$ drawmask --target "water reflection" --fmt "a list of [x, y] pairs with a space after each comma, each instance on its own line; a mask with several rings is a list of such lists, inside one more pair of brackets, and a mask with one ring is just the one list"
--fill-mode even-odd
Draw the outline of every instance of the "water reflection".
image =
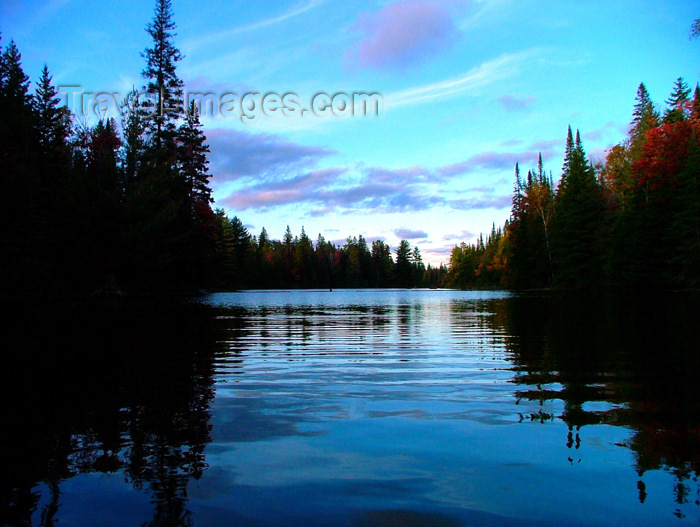
[[[674, 475], [673, 495], [677, 505], [700, 504], [700, 489], [697, 478], [700, 467], [700, 384], [697, 376], [700, 371], [700, 330], [696, 322], [700, 319], [700, 306], [697, 295], [682, 294], [606, 295], [572, 297], [562, 294], [543, 297], [516, 297], [504, 302], [492, 320], [494, 326], [504, 328], [511, 337], [506, 345], [513, 355], [516, 374], [513, 381], [520, 387], [515, 393], [518, 402], [525, 400], [536, 403], [540, 409], [529, 415], [530, 420], [543, 422], [557, 418], [565, 422], [569, 428], [565, 443], [571, 451], [581, 447], [581, 428], [590, 425], [608, 425], [627, 428], [633, 431], [628, 440], [616, 444], [630, 449], [634, 455], [634, 467], [640, 478], [637, 483], [639, 502], [644, 503], [648, 496], [644, 475], [649, 471], [664, 470]], [[543, 410], [544, 403], [560, 400], [563, 409], [556, 414]], [[673, 513], [682, 518], [684, 514], [678, 507]], [[578, 458], [573, 451], [570, 460]]]
[[[57, 525], [66, 504], [61, 489], [72, 478], [94, 474], [117, 474], [133, 488], [148, 494], [152, 509], [149, 525], [192, 525], [192, 519], [187, 507], [187, 485], [190, 478], [199, 478], [205, 469], [204, 446], [209, 440], [209, 402], [212, 397], [211, 348], [205, 344], [211, 338], [209, 314], [162, 305], [112, 308], [100, 305], [76, 307], [56, 306], [15, 307], [4, 335], [6, 350], [2, 378], [3, 399], [0, 444], [1, 481], [0, 525]], [[104, 518], [82, 518], [81, 524], [105, 524]]]
[[4, 337], [7, 345], [1, 381], [4, 405], [0, 411], [0, 525], [377, 525], [598, 525], [679, 523], [699, 520], [700, 410], [697, 295], [621, 296], [512, 295], [496, 292], [361, 291], [315, 292], [220, 293], [189, 304], [130, 302], [117, 306], [14, 306]]

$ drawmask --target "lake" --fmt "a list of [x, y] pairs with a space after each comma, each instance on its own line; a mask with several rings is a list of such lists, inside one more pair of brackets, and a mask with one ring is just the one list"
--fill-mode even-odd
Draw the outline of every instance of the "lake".
[[405, 290], [259, 291], [214, 294], [186, 302], [162, 299], [14, 305], [6, 318], [0, 435], [0, 525], [125, 526], [454, 526], [697, 525], [700, 520], [700, 301], [697, 294], [578, 294]]

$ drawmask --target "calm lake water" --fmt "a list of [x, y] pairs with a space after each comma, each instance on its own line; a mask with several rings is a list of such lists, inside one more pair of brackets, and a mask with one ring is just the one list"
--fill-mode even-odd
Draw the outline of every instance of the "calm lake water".
[[700, 302], [697, 295], [514, 295], [506, 292], [386, 291], [287, 291], [214, 294], [186, 304], [161, 301], [122, 301], [117, 305], [15, 305], [4, 332], [0, 434], [0, 525], [125, 526], [432, 526], [697, 525], [700, 520]]

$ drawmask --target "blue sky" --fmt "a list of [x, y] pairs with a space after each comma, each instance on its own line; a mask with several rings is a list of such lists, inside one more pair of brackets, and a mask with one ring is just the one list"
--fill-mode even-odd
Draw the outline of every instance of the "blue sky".
[[[264, 225], [272, 237], [280, 238], [288, 224], [298, 234], [303, 226], [312, 239], [321, 233], [331, 241], [362, 233], [369, 241], [380, 237], [395, 247], [402, 236], [420, 247], [427, 262], [448, 261], [450, 248], [504, 222], [509, 214], [515, 160], [525, 169], [534, 165], [539, 150], [555, 179], [559, 177], [567, 125], [580, 129], [587, 153], [600, 160], [607, 147], [623, 139], [639, 82], [645, 82], [655, 102], [662, 106], [678, 75], [694, 86], [700, 74], [700, 41], [688, 40], [690, 23], [700, 16], [700, 1], [644, 1], [412, 0], [379, 2], [322, 0], [197, 2], [173, 0], [178, 46], [185, 56], [178, 70], [189, 89], [215, 92], [298, 93], [303, 105], [317, 92], [380, 92], [385, 99], [382, 117], [267, 117], [251, 122], [213, 116], [204, 119], [211, 150], [212, 184], [217, 205], [240, 217], [256, 235]], [[84, 90], [125, 93], [133, 86], [142, 87], [140, 52], [151, 43], [144, 29], [154, 12], [151, 2], [123, 1], [117, 5], [76, 0], [28, 1], [5, 0], [0, 8], [0, 27], [4, 44], [14, 38], [22, 52], [25, 71], [35, 80], [46, 62], [57, 84], [82, 86]]]

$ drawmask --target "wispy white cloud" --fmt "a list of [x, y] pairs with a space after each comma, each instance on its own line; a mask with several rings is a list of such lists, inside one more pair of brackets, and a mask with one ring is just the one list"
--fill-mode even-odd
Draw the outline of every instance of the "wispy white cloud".
[[247, 25], [239, 26], [213, 33], [208, 34], [198, 38], [187, 41], [184, 47], [191, 50], [232, 38], [238, 34], [272, 26], [307, 12], [321, 5], [326, 0], [311, 0], [298, 4], [282, 14], [264, 19]]
[[473, 68], [460, 77], [444, 80], [426, 85], [391, 93], [385, 96], [385, 100], [387, 111], [397, 107], [428, 102], [468, 92], [476, 93], [480, 89], [513, 76], [519, 72], [522, 65], [539, 53], [539, 49], [535, 48], [521, 52], [504, 55]]

